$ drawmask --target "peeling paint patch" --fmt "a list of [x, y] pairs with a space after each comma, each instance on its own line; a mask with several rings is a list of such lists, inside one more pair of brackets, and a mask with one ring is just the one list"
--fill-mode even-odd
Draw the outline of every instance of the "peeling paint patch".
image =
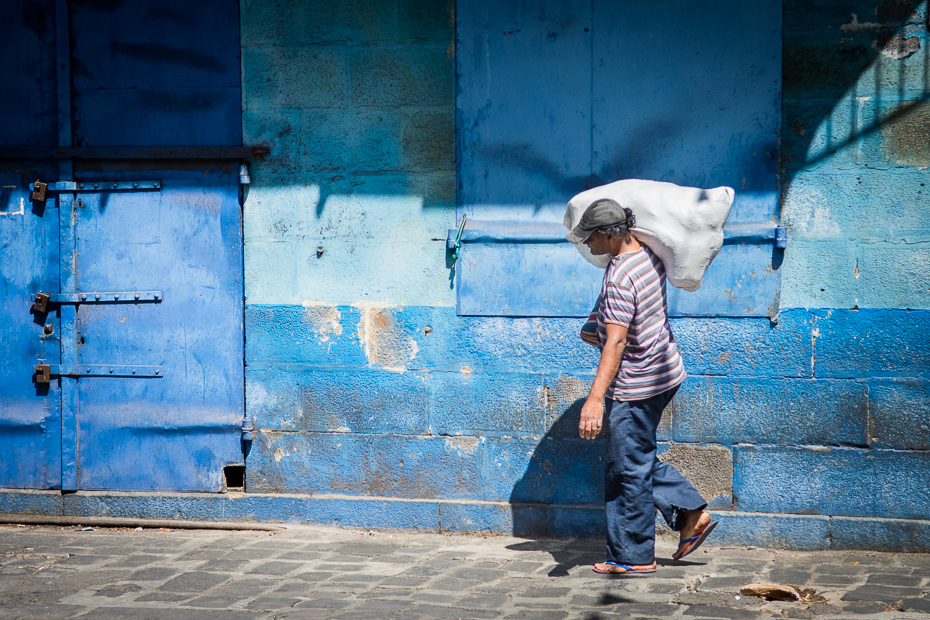
[[474, 455], [480, 444], [479, 438], [467, 436], [454, 436], [444, 438], [445, 444], [448, 450], [456, 452], [460, 456], [469, 456]]
[[404, 333], [404, 330], [398, 327], [392, 310], [396, 307], [391, 304], [365, 301], [352, 305], [362, 311], [357, 328], [359, 340], [371, 367], [377, 367], [393, 372], [406, 372], [407, 364], [418, 354], [419, 348], [415, 341]]
[[322, 303], [309, 300], [301, 302], [304, 309], [303, 316], [306, 323], [310, 324], [318, 335], [319, 342], [322, 343], [329, 341], [332, 336], [342, 335], [341, 314], [337, 307], [325, 305]]

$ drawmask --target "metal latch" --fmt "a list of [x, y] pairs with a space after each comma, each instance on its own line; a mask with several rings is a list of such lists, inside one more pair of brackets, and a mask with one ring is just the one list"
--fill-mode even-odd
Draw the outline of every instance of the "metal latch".
[[122, 291], [120, 292], [93, 292], [50, 294], [38, 292], [34, 301], [33, 308], [37, 313], [46, 313], [49, 303], [66, 304], [93, 303], [160, 303], [163, 299], [163, 291]]
[[115, 181], [102, 180], [98, 181], [62, 181], [47, 183], [38, 180], [29, 186], [32, 193], [30, 197], [32, 201], [45, 202], [48, 192], [90, 192], [113, 191], [154, 190], [161, 190], [161, 180]]
[[98, 377], [102, 376], [117, 377], [160, 378], [164, 376], [163, 366], [134, 365], [80, 364], [76, 365], [69, 365], [45, 364], [43, 360], [39, 360], [40, 363], [34, 366], [35, 380], [36, 384], [45, 383], [50, 383], [52, 376], [66, 376], [70, 377], [89, 376]]

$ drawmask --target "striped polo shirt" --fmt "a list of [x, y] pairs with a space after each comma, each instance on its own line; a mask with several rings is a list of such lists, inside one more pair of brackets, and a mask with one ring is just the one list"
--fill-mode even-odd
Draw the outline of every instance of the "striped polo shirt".
[[621, 401], [641, 400], [664, 392], [681, 383], [686, 377], [684, 365], [668, 321], [665, 270], [661, 260], [644, 244], [642, 250], [621, 254], [612, 258], [605, 272], [600, 296], [588, 324], [583, 329], [583, 338], [589, 340], [596, 320], [597, 346], [602, 350], [606, 340], [606, 323], [628, 326], [627, 342], [617, 375], [607, 391], [607, 397]]

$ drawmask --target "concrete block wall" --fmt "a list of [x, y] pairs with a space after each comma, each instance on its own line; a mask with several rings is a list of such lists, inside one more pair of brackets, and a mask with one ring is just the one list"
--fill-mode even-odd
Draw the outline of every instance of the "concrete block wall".
[[[453, 2], [253, 2], [242, 0], [244, 131], [246, 144], [269, 144], [272, 156], [254, 165], [245, 210], [247, 412], [258, 427], [247, 461], [248, 513], [267, 519], [286, 504], [287, 519], [381, 527], [499, 531], [526, 534], [593, 534], [602, 531], [603, 442], [577, 439], [577, 416], [598, 358], [576, 337], [581, 322], [574, 319], [458, 317], [444, 240], [455, 219]], [[782, 145], [782, 218], [789, 231], [778, 317], [767, 319], [690, 318], [672, 320], [690, 374], [660, 427], [661, 455], [690, 475], [722, 520], [721, 541], [809, 548], [925, 549], [930, 509], [927, 428], [930, 424], [930, 346], [923, 337], [930, 327], [930, 263], [924, 157], [930, 156], [920, 120], [926, 92], [926, 9], [900, 17], [900, 3], [787, 2], [784, 17], [784, 109]]]

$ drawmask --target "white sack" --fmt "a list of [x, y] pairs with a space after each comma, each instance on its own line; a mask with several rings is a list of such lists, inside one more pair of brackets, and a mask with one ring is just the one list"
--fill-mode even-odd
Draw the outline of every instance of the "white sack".
[[[734, 189], [725, 186], [706, 190], [679, 186], [671, 183], [632, 179], [619, 181], [585, 191], [572, 198], [568, 204], [563, 224], [570, 230], [578, 224], [585, 210], [597, 200], [609, 198], [632, 210], [636, 219], [635, 236], [657, 254], [664, 264], [669, 282], [676, 287], [695, 292], [700, 286], [703, 274], [722, 246], [724, 226], [734, 199]], [[610, 261], [610, 255], [594, 256], [584, 244], [575, 245], [588, 262], [605, 269]]]

